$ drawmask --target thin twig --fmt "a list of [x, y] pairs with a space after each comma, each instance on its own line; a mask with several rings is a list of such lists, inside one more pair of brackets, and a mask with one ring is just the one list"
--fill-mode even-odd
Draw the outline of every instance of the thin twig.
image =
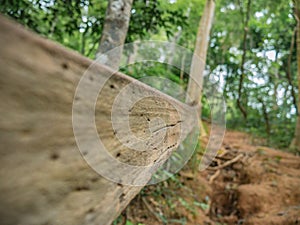
[[143, 203], [144, 203], [146, 207], [155, 217], [159, 222], [163, 222], [162, 221], [157, 215], [150, 205], [144, 197], [141, 198]]
[[220, 170], [217, 170], [209, 179], [209, 184], [212, 184], [215, 179], [219, 176], [220, 172]]

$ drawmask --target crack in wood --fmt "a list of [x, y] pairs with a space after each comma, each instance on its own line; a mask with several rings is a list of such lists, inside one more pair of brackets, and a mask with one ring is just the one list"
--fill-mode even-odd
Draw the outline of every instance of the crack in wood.
[[153, 131], [152, 132], [152, 133], [156, 133], [157, 132], [168, 128], [173, 127], [177, 125], [182, 123], [184, 121], [177, 121], [177, 122], [173, 124], [169, 124], [163, 127], [161, 127]]

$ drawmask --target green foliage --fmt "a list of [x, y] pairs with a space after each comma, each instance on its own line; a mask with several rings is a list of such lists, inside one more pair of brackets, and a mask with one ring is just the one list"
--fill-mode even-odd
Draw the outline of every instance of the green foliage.
[[194, 215], [197, 213], [195, 207], [191, 205], [183, 199], [180, 197], [178, 199], [182, 206], [183, 206], [188, 210]]
[[[236, 106], [241, 68], [244, 26], [243, 21], [246, 11], [248, 0], [235, 1], [231, 0], [218, 0], [216, 4], [215, 17], [208, 50], [206, 71], [210, 76], [219, 77], [219, 83], [224, 92], [227, 103], [227, 127], [246, 131], [266, 140], [266, 144], [284, 148], [288, 146], [292, 139], [296, 120], [296, 108], [294, 95], [297, 95], [296, 58], [296, 45], [291, 46], [296, 20], [293, 14], [293, 0], [278, 0], [275, 5], [273, 0], [261, 1], [251, 1], [250, 17], [246, 45], [245, 79], [243, 85], [243, 103], [246, 107], [248, 117], [246, 121]], [[44, 36], [75, 50], [88, 57], [94, 58], [101, 34], [108, 0], [2, 0], [0, 6], [0, 12], [13, 18], [27, 27]], [[192, 50], [195, 43], [198, 26], [206, 0], [178, 0], [174, 1], [156, 0], [147, 1], [143, 0], [135, 0], [132, 7], [130, 24], [126, 41], [130, 42], [143, 39], [169, 40]], [[125, 73], [138, 79], [149, 76], [166, 78], [186, 89], [188, 78], [185, 73], [181, 81], [179, 70], [160, 63], [149, 62], [136, 64], [121, 70]], [[202, 117], [209, 119], [210, 115], [209, 105], [204, 97], [202, 101]], [[155, 88], [162, 89], [160, 82], [152, 84]], [[175, 97], [175, 91], [166, 93]], [[163, 54], [155, 50], [152, 54]], [[190, 67], [184, 63], [186, 68]]]
[[178, 84], [184, 84], [184, 82], [180, 80], [179, 75], [180, 70], [176, 69], [169, 70], [168, 65], [157, 62], [143, 62], [141, 63], [136, 63], [127, 67], [128, 68], [122, 68], [121, 70], [127, 74], [137, 79], [139, 79], [148, 76], [152, 76], [166, 78]]
[[150, 86], [155, 88], [183, 102], [185, 101], [185, 95], [184, 89], [186, 88], [187, 84], [186, 80], [180, 80], [180, 70], [175, 68], [171, 68], [166, 64], [155, 62], [140, 62], [142, 63], [137, 63], [130, 65], [125, 68], [119, 69], [126, 74], [135, 78], [142, 81]]
[[[227, 127], [234, 129], [244, 130], [262, 138], [266, 139], [266, 144], [282, 148], [286, 148], [289, 144], [293, 136], [296, 113], [291, 90], [291, 86], [287, 78], [288, 69], [291, 73], [293, 86], [296, 87], [296, 55], [295, 49], [290, 53], [290, 46], [296, 21], [293, 15], [292, 1], [288, 1], [278, 0], [275, 5], [273, 1], [251, 1], [250, 17], [248, 31], [248, 37], [246, 43], [246, 55], [245, 72], [246, 78], [243, 83], [244, 91], [243, 96], [247, 111], [248, 117], [246, 121], [236, 106], [239, 82], [242, 53], [244, 25], [242, 21], [248, 0], [241, 0], [242, 9], [236, 1], [222, 0], [217, 3], [216, 17], [211, 37], [209, 52], [208, 51], [207, 69], [211, 75], [219, 77], [222, 76], [224, 80], [224, 84], [219, 84], [224, 87], [224, 92], [227, 102]], [[291, 64], [291, 68], [287, 68], [289, 55], [292, 57]], [[269, 132], [268, 129], [267, 122], [269, 125]]]
[[107, 5], [106, 1], [90, 0], [73, 0], [66, 1], [60, 0], [56, 1], [46, 0], [31, 0], [33, 1], [25, 0], [16, 0], [12, 1], [8, 0], [4, 0], [3, 4], [0, 5], [0, 12], [12, 17], [22, 24], [34, 31], [77, 51], [89, 57], [94, 57], [96, 46], [99, 41], [102, 29], [102, 25], [104, 20], [105, 10]]
[[[118, 225], [122, 223], [122, 217], [124, 216], [120, 215], [118, 218], [113, 221], [112, 225]], [[131, 220], [126, 220], [126, 221], [125, 225], [146, 225], [142, 223], [139, 223], [135, 224], [130, 221]]]
[[201, 203], [195, 201], [194, 204], [194, 205], [198, 206], [204, 211], [208, 210], [209, 208], [209, 204], [201, 202]]
[[141, 0], [135, 0], [132, 9], [132, 13], [128, 33], [126, 42], [130, 43], [137, 39], [150, 39], [151, 35], [156, 34], [163, 28], [168, 38], [172, 36], [177, 29], [178, 26], [187, 26], [187, 17], [183, 13], [182, 9], [175, 10], [170, 8], [170, 4], [166, 3], [166, 1], [154, 0], [149, 1]]
[[[101, 35], [107, 4], [107, 0], [67, 0], [69, 1], [59, 0], [55, 1], [49, 0], [2, 0], [0, 7], [0, 12], [11, 17], [32, 30], [79, 52], [84, 55], [89, 57], [94, 58]], [[149, 38], [153, 34], [157, 33], [163, 28], [169, 38], [176, 31], [178, 26], [187, 25], [187, 18], [181, 10], [172, 10], [165, 4], [162, 6], [161, 2], [157, 0], [148, 1], [140, 0], [133, 1], [131, 19], [126, 42], [131, 42], [137, 39], [144, 39]]]
[[[132, 221], [127, 220], [125, 225], [136, 225], [131, 222]], [[135, 224], [138, 225], [145, 225], [141, 223], [137, 223], [139, 224]]]

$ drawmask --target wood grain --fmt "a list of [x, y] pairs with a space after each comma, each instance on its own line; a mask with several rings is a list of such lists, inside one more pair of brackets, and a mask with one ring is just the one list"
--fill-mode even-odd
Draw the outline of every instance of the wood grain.
[[[94, 224], [108, 225], [117, 217], [130, 201], [140, 190], [142, 186], [127, 186], [110, 181], [97, 174], [86, 162], [81, 155], [77, 147], [73, 132], [72, 121], [72, 105], [76, 88], [80, 79], [92, 62], [76, 53], [50, 41], [40, 37], [26, 30], [19, 25], [0, 16], [0, 115], [0, 169], [0, 224], [28, 224], [32, 225], [53, 224], [59, 225]], [[150, 165], [150, 169], [143, 174], [137, 174], [136, 179], [150, 179], [149, 175], [156, 171], [155, 162], [164, 162], [197, 122], [190, 113], [193, 109], [121, 73], [117, 73], [110, 77], [100, 93], [96, 104], [95, 115], [96, 126], [99, 136], [111, 155], [121, 161], [133, 165]], [[136, 103], [129, 115], [129, 122], [133, 133], [138, 137], [142, 138], [149, 137], [149, 120], [159, 117], [164, 120], [165, 127], [157, 126], [157, 131], [165, 130], [166, 137], [163, 142], [150, 151], [134, 151], [122, 144], [115, 134], [111, 122], [111, 108], [114, 100], [122, 88], [131, 83], [139, 93], [147, 93], [153, 96], [144, 99]], [[101, 65], [95, 65], [90, 73], [92, 77], [88, 83], [92, 88], [99, 79], [113, 73], [109, 68]], [[84, 131], [80, 135], [88, 140], [91, 127], [83, 125]], [[95, 156], [96, 163], [101, 166], [108, 166], [101, 156]], [[124, 119], [120, 113], [120, 120]], [[133, 147], [138, 147], [132, 142]]]

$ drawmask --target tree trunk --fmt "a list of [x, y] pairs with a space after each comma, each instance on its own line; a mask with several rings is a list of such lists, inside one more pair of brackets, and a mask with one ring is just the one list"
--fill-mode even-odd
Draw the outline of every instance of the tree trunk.
[[[297, 27], [295, 27], [292, 37], [290, 46], [290, 50], [288, 59], [287, 64], [285, 71], [289, 86], [291, 87], [291, 96], [293, 99], [293, 103], [296, 109], [297, 114], [298, 112], [297, 99], [294, 84], [293, 86], [292, 72], [291, 65], [292, 61], [292, 57], [294, 49], [295, 41], [295, 37], [297, 34]], [[288, 86], [287, 89], [288, 91]]]
[[269, 143], [269, 142], [271, 134], [271, 128], [269, 116], [268, 114], [266, 105], [262, 98], [258, 98], [258, 100], [262, 105], [262, 112], [265, 122], [267, 137], [268, 145]]
[[246, 60], [247, 44], [248, 29], [248, 24], [250, 17], [250, 12], [251, 0], [248, 0], [246, 12], [246, 15], [243, 9], [242, 3], [239, 1], [240, 8], [242, 17], [243, 17], [244, 30], [243, 41], [243, 52], [241, 65], [240, 70], [241, 71], [239, 83], [238, 94], [237, 105], [240, 110], [242, 114], [245, 119], [247, 118], [247, 111], [245, 106], [243, 106], [243, 85], [245, 77], [245, 68], [244, 68]]
[[190, 73], [190, 77], [187, 92], [186, 103], [192, 105], [196, 105], [200, 104], [200, 100], [202, 95], [203, 75], [205, 69], [205, 65], [207, 52], [209, 41], [209, 37], [212, 24], [214, 15], [215, 5], [215, 0], [207, 0], [204, 11], [199, 24], [197, 36], [194, 53], [197, 57], [193, 57], [192, 62]]
[[[193, 58], [191, 67], [187, 93], [186, 99], [186, 103], [190, 105], [199, 105], [199, 119], [201, 116], [201, 101], [202, 95], [203, 77], [205, 68], [207, 52], [209, 41], [210, 32], [212, 25], [214, 15], [215, 7], [215, 0], [207, 0], [204, 11], [199, 24], [194, 53], [195, 56]], [[200, 119], [200, 129], [201, 135], [206, 135], [206, 132], [204, 128]]]
[[109, 66], [114, 69], [118, 69], [120, 62], [122, 54], [122, 48], [118, 49], [114, 51], [109, 54], [107, 52], [119, 46], [124, 44], [126, 37], [128, 29], [130, 19], [132, 4], [133, 0], [109, 0], [108, 6], [106, 12], [106, 16], [104, 26], [101, 37], [98, 50], [96, 54], [96, 58], [99, 58], [100, 62]]
[[[297, 20], [297, 62], [297, 66], [298, 84], [298, 111], [300, 108], [300, 19], [300, 0], [295, 0], [295, 17]], [[295, 133], [294, 139], [292, 143], [292, 147], [296, 148], [299, 152], [300, 150], [300, 115], [299, 110], [297, 114], [297, 119]]]

